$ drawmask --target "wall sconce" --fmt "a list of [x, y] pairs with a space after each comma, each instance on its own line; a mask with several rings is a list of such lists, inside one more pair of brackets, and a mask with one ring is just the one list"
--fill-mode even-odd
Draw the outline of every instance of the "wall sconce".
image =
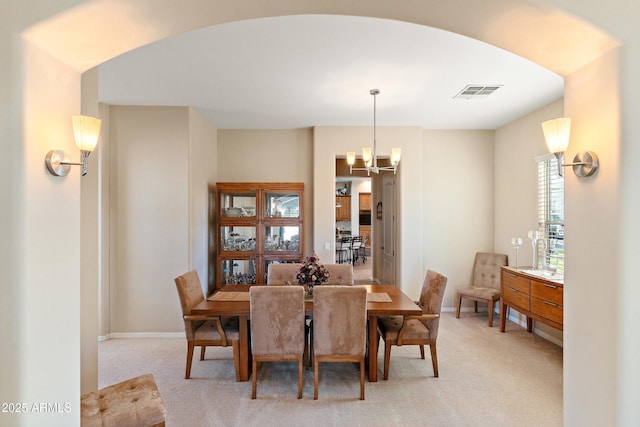
[[584, 151], [577, 153], [573, 160], [573, 163], [563, 164], [564, 153], [568, 147], [570, 134], [571, 119], [567, 117], [544, 121], [542, 125], [544, 135], [548, 149], [556, 157], [558, 164], [558, 174], [563, 177], [563, 167], [568, 166], [572, 166], [574, 173], [580, 177], [585, 177], [593, 175], [597, 170], [599, 166], [599, 161], [595, 152], [591, 151]]
[[90, 116], [73, 115], [72, 119], [75, 141], [77, 146], [81, 153], [81, 163], [77, 163], [69, 162], [65, 153], [61, 150], [52, 150], [48, 152], [45, 158], [45, 163], [49, 172], [53, 175], [58, 176], [67, 176], [73, 164], [82, 166], [82, 176], [86, 175], [88, 166], [88, 158], [91, 152], [95, 149], [99, 135], [101, 124], [101, 120]]

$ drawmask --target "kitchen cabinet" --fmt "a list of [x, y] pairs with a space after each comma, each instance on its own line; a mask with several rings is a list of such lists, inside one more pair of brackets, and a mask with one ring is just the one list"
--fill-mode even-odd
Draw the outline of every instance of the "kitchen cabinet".
[[346, 221], [351, 220], [351, 196], [336, 196], [336, 221]]
[[268, 265], [274, 262], [300, 262], [303, 257], [303, 199], [304, 183], [219, 183], [209, 186], [210, 202], [215, 205], [209, 209], [211, 213], [209, 236], [210, 258], [210, 277], [215, 277], [215, 285], [216, 289], [229, 284], [265, 284]]
[[563, 282], [548, 279], [537, 275], [529, 274], [521, 270], [510, 267], [501, 267], [501, 307], [500, 311], [501, 319], [500, 328], [501, 332], [505, 331], [507, 307], [511, 307], [527, 317], [527, 332], [533, 332], [533, 319], [561, 330], [563, 329]]
[[371, 211], [371, 193], [359, 193], [359, 210], [362, 211]]

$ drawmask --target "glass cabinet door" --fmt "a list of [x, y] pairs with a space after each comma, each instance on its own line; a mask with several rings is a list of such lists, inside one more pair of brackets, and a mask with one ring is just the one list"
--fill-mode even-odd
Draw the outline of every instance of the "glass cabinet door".
[[256, 284], [256, 262], [254, 259], [242, 260], [225, 260], [221, 260], [222, 284], [226, 285], [233, 284]]
[[264, 211], [265, 218], [300, 218], [300, 197], [299, 193], [281, 193], [265, 192], [265, 198]]
[[222, 226], [220, 229], [220, 247], [222, 251], [256, 251], [256, 226]]
[[300, 250], [300, 227], [296, 226], [265, 226], [264, 251], [268, 252], [291, 251], [296, 252]]
[[256, 197], [255, 193], [240, 193], [224, 192], [220, 194], [220, 212], [222, 217], [229, 218], [252, 217], [256, 217]]

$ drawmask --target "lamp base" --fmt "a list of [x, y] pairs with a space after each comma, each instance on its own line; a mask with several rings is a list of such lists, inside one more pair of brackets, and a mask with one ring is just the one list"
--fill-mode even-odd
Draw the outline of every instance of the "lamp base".
[[595, 152], [591, 151], [583, 151], [578, 153], [577, 153], [573, 160], [572, 167], [575, 174], [580, 177], [587, 177], [593, 175], [597, 170], [599, 166], [599, 160]]
[[65, 153], [61, 150], [52, 150], [47, 153], [45, 159], [45, 163], [49, 172], [53, 175], [58, 176], [67, 176], [71, 168], [71, 165], [65, 162], [66, 157]]

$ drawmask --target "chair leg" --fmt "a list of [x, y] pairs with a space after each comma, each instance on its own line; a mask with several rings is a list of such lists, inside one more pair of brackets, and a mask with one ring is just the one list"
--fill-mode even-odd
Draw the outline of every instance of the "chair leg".
[[364, 356], [363, 356], [360, 361], [360, 400], [364, 400], [365, 399], [364, 390], [365, 371], [364, 366]]
[[425, 359], [424, 345], [419, 345], [421, 357], [421, 359]]
[[478, 302], [476, 301], [474, 301], [474, 312], [477, 313], [478, 311]]
[[389, 344], [386, 340], [385, 342], [385, 351], [384, 364], [384, 368], [383, 379], [386, 380], [388, 379], [389, 367], [390, 362], [391, 344]]
[[258, 364], [255, 355], [252, 362], [252, 392], [251, 399], [256, 399], [257, 384]]
[[316, 357], [315, 356], [313, 361], [314, 369], [314, 400], [318, 400], [318, 379], [319, 381], [318, 374], [318, 361]]
[[194, 346], [193, 342], [189, 341], [187, 343], [188, 346], [186, 366], [185, 379], [189, 379], [190, 377], [190, 373], [192, 361], [193, 354], [194, 350]]
[[456, 311], [456, 318], [459, 318], [460, 316], [460, 310], [462, 301], [462, 297], [460, 296], [458, 296], [458, 303]]
[[303, 372], [303, 356], [299, 354], [298, 359], [298, 399], [302, 399], [302, 392], [303, 376], [302, 378]]
[[492, 300], [491, 300], [487, 302], [488, 308], [488, 326], [491, 327], [492, 327], [493, 323], [494, 307], [494, 303], [496, 303]]
[[205, 347], [204, 345], [202, 346], [201, 347], [200, 361], [203, 361], [205, 356], [206, 345]]
[[437, 354], [436, 347], [436, 342], [435, 340], [429, 344], [431, 355], [434, 374], [434, 377], [439, 377], [438, 370]]

